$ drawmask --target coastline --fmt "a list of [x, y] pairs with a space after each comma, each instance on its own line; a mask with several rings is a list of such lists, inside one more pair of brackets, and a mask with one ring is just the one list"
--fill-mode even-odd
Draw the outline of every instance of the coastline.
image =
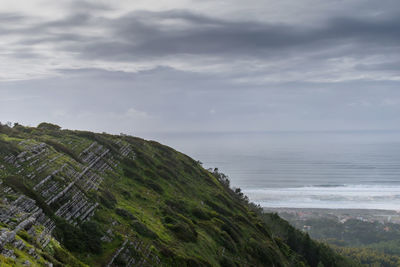
[[299, 220], [305, 220], [315, 218], [326, 218], [335, 219], [341, 222], [352, 219], [369, 222], [376, 222], [387, 223], [387, 222], [400, 224], [400, 210], [396, 210], [368, 209], [342, 209], [320, 208], [295, 208], [285, 207], [279, 208], [263, 207], [263, 211], [269, 213], [278, 213], [282, 218], [290, 220], [296, 218]]

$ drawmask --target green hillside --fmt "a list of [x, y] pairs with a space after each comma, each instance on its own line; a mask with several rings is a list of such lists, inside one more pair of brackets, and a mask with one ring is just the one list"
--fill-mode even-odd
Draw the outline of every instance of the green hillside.
[[262, 215], [258, 207], [250, 203], [240, 190], [232, 191], [229, 187], [229, 180], [216, 170], [205, 170], [200, 163], [179, 152], [158, 143], [130, 136], [119, 136], [81, 131], [62, 130], [56, 125], [43, 123], [36, 128], [20, 126], [0, 126], [0, 258], [1, 266], [48, 266], [50, 262], [55, 266], [245, 266], [353, 266], [349, 261], [337, 255], [330, 249], [313, 241], [307, 236], [291, 227], [276, 215]]

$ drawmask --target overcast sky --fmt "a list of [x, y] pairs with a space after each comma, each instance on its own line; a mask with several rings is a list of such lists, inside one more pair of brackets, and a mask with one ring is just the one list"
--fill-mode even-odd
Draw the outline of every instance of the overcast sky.
[[65, 128], [84, 129], [117, 133], [227, 131], [400, 130], [400, 4], [398, 0], [295, 0], [256, 0], [200, 1], [188, 0], [154, 1], [150, 0], [78, 1], [0, 0], [0, 121], [18, 122], [33, 126], [42, 121], [57, 123]]

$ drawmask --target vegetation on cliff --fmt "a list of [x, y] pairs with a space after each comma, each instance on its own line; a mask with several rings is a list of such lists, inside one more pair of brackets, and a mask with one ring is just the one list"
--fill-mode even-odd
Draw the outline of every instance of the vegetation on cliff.
[[11, 265], [23, 265], [26, 261], [40, 265], [51, 263], [56, 266], [153, 266], [157, 265], [170, 266], [353, 266], [350, 261], [336, 254], [326, 246], [316, 243], [307, 236], [291, 227], [286, 222], [275, 215], [263, 215], [260, 208], [249, 202], [239, 189], [230, 189], [228, 178], [217, 170], [205, 170], [200, 163], [187, 156], [159, 143], [130, 136], [119, 136], [79, 131], [63, 130], [57, 125], [42, 123], [39, 127], [9, 126], [0, 125], [0, 195], [1, 199], [0, 236], [1, 262]]

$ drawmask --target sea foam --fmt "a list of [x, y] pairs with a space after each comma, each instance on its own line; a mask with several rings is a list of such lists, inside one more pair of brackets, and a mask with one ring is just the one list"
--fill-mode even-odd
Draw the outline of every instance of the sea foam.
[[320, 186], [311, 186], [287, 188], [263, 188], [245, 189], [244, 193], [248, 195], [252, 201], [259, 204], [264, 207], [279, 207], [302, 208], [320, 208], [343, 209], [373, 209], [400, 210], [400, 186], [368, 185], [340, 185], [338, 186], [326, 185]]

